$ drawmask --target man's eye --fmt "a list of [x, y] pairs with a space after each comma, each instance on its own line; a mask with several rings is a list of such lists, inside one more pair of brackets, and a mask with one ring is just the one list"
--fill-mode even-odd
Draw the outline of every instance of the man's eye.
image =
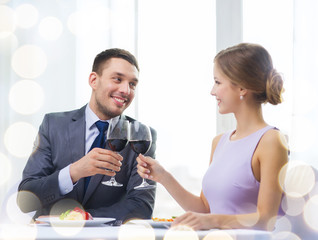
[[121, 78], [115, 77], [114, 80], [120, 82], [121, 80]]
[[132, 88], [136, 88], [137, 84], [133, 82], [131, 82], [130, 85]]

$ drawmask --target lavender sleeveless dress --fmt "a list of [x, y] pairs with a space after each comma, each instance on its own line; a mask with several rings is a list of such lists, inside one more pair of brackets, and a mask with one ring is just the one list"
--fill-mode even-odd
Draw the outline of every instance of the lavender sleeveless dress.
[[265, 128], [261, 129], [242, 139], [231, 141], [230, 138], [232, 131], [224, 134], [219, 141], [214, 153], [212, 162], [203, 178], [202, 187], [203, 192], [209, 204], [211, 213], [218, 214], [242, 214], [255, 212], [256, 208], [260, 183], [255, 178], [252, 171], [251, 162], [254, 152], [261, 138], [265, 132], [275, 127], [267, 126]]

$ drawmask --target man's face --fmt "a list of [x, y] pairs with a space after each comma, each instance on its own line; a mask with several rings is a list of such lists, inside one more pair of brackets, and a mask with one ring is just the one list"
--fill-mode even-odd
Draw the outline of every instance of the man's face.
[[98, 75], [95, 71], [90, 74], [89, 83], [92, 88], [92, 94], [90, 102], [90, 107], [100, 119], [105, 120], [115, 117], [123, 113], [123, 112], [130, 104], [133, 100], [135, 95], [135, 91], [138, 81], [138, 71], [135, 66], [131, 64], [127, 61], [123, 59], [119, 58], [112, 58], [105, 63], [103, 67], [102, 74]]

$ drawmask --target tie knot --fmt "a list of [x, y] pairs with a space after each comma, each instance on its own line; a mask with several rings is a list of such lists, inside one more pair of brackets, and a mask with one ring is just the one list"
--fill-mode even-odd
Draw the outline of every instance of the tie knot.
[[94, 124], [97, 126], [97, 127], [100, 133], [101, 132], [105, 132], [108, 128], [108, 124], [109, 126], [108, 122], [98, 121]]

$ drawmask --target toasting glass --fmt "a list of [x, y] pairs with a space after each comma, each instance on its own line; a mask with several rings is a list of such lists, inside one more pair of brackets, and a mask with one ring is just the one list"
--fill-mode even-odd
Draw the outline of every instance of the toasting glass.
[[[111, 150], [115, 152], [119, 152], [123, 150], [128, 143], [129, 139], [129, 121], [117, 118], [114, 118], [110, 120], [108, 129], [107, 133], [106, 146], [105, 148]], [[112, 176], [110, 180], [102, 182], [102, 184], [109, 186], [120, 187], [124, 185], [120, 183], [119, 183], [115, 180], [115, 176]]]
[[[129, 142], [132, 149], [138, 154], [144, 154], [148, 152], [151, 146], [152, 142], [152, 137], [150, 129], [148, 126], [137, 121], [135, 121], [130, 123], [130, 138]], [[140, 190], [145, 189], [150, 189], [155, 188], [155, 185], [149, 185], [143, 177], [142, 182], [138, 187], [137, 185], [134, 189]]]

